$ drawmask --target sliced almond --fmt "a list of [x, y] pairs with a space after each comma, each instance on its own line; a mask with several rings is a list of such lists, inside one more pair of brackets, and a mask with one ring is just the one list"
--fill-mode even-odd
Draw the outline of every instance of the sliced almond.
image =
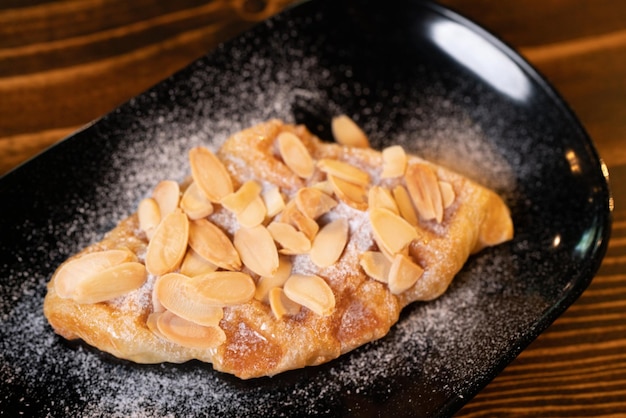
[[314, 240], [309, 254], [312, 262], [319, 267], [328, 267], [334, 264], [339, 258], [343, 252], [348, 240], [348, 232], [349, 228], [348, 221], [344, 218], [338, 218], [322, 227]]
[[306, 307], [318, 315], [325, 316], [330, 314], [334, 311], [335, 305], [335, 298], [331, 288], [324, 279], [316, 275], [308, 275], [294, 274], [284, 283], [284, 291], [288, 298], [297, 303]]
[[246, 228], [251, 228], [259, 225], [265, 220], [267, 212], [265, 205], [262, 198], [260, 196], [256, 196], [244, 209], [236, 215], [237, 220], [240, 225]]
[[161, 214], [159, 206], [156, 200], [152, 198], [145, 198], [139, 203], [137, 212], [139, 223], [139, 227], [146, 235], [150, 240], [153, 235], [161, 219]]
[[381, 178], [394, 178], [403, 176], [405, 173], [407, 162], [407, 157], [403, 148], [398, 145], [394, 145], [386, 148], [382, 150], [383, 167], [382, 171]]
[[235, 232], [233, 243], [239, 254], [244, 265], [252, 271], [260, 276], [271, 276], [275, 274], [279, 264], [278, 252], [273, 239], [269, 231], [264, 226], [260, 225], [253, 228], [241, 228]]
[[367, 190], [363, 186], [346, 181], [332, 175], [328, 175], [328, 179], [337, 197], [345, 203], [354, 208], [360, 210], [367, 210]]
[[207, 148], [198, 146], [193, 148], [189, 151], [189, 158], [193, 180], [209, 200], [214, 203], [219, 203], [221, 199], [233, 192], [233, 185], [230, 175], [224, 165], [212, 151]]
[[177, 182], [170, 180], [163, 180], [156, 185], [152, 194], [152, 198], [158, 203], [160, 211], [161, 217], [164, 218], [178, 207], [180, 198], [180, 188]]
[[253, 180], [249, 180], [244, 183], [237, 191], [230, 194], [221, 199], [220, 203], [226, 208], [232, 212], [238, 214], [245, 210], [250, 204], [254, 200], [260, 195], [262, 188], [261, 184]]
[[414, 240], [418, 238], [417, 230], [401, 217], [388, 210], [384, 209], [375, 208], [368, 211], [374, 238], [381, 250], [393, 255], [402, 251]]
[[313, 239], [319, 230], [319, 226], [317, 222], [300, 211], [297, 206], [295, 200], [291, 200], [286, 204], [285, 208], [281, 214], [280, 221], [286, 223], [293, 225], [297, 229], [305, 234], [309, 240], [313, 240]]
[[199, 188], [195, 182], [192, 182], [184, 192], [180, 202], [180, 207], [186, 214], [192, 220], [203, 218], [208, 216], [213, 213], [214, 208], [211, 202]]
[[241, 272], [218, 271], [194, 277], [189, 279], [190, 290], [202, 298], [203, 303], [213, 306], [230, 306], [242, 304], [252, 300], [256, 290], [254, 281], [248, 274]]
[[272, 186], [262, 193], [262, 198], [266, 208], [268, 217], [271, 218], [275, 216], [281, 212], [285, 207], [285, 202], [280, 190], [277, 186]]
[[301, 212], [310, 218], [315, 220], [332, 209], [337, 205], [337, 201], [327, 194], [320, 190], [312, 187], [304, 187], [297, 192], [295, 199], [296, 205]]
[[452, 184], [444, 181], [439, 181], [439, 186], [441, 193], [443, 201], [443, 208], [447, 208], [452, 205], [455, 199], [455, 193]]
[[399, 214], [399, 210], [396, 202], [394, 198], [391, 194], [389, 190], [383, 187], [379, 186], [373, 186], [369, 189], [368, 196], [368, 208], [380, 208], [389, 210], [395, 214]]
[[311, 242], [304, 233], [295, 229], [292, 225], [282, 222], [272, 222], [267, 226], [267, 230], [269, 231], [273, 238], [282, 248], [278, 251], [282, 254], [294, 255], [307, 253], [311, 248]]
[[374, 251], [368, 251], [363, 253], [359, 257], [359, 263], [360, 265], [368, 276], [382, 283], [387, 283], [391, 264], [387, 257], [382, 252]]
[[274, 315], [277, 319], [281, 319], [285, 316], [289, 316], [296, 315], [301, 310], [301, 305], [293, 301], [287, 297], [284, 293], [283, 289], [279, 287], [273, 287], [269, 292], [268, 298], [271, 310]]
[[226, 234], [218, 227], [206, 219], [200, 219], [191, 221], [189, 231], [189, 246], [202, 257], [221, 268], [228, 270], [239, 270], [241, 267], [241, 260], [239, 254]]
[[410, 257], [402, 254], [397, 254], [392, 262], [389, 273], [388, 284], [390, 291], [394, 294], [399, 294], [414, 286], [417, 281], [422, 275], [424, 271], [422, 267], [413, 262]]
[[317, 189], [330, 196], [334, 193], [334, 190], [332, 184], [327, 180], [323, 180], [325, 181], [320, 181], [313, 184], [311, 187]]
[[184, 256], [187, 249], [189, 234], [189, 221], [187, 217], [180, 209], [177, 209], [165, 217], [156, 229], [147, 249], [145, 260], [146, 267], [149, 272], [154, 275], [161, 275], [174, 270], [179, 266]]
[[222, 329], [216, 326], [202, 326], [182, 318], [169, 311], [158, 314], [156, 321], [157, 328], [161, 335], [170, 341], [181, 346], [192, 348], [204, 349], [217, 347], [226, 341], [226, 335]]
[[274, 275], [270, 277], [260, 277], [256, 285], [255, 298], [260, 301], [268, 302], [268, 295], [270, 290], [275, 287], [282, 287], [291, 274], [292, 268], [292, 263], [289, 257], [281, 256], [283, 257], [279, 257], [279, 267]]
[[309, 152], [298, 136], [289, 132], [282, 132], [277, 136], [278, 148], [283, 162], [297, 175], [302, 178], [309, 178], [313, 173], [315, 168], [315, 164]]
[[111, 267], [98, 273], [87, 276], [77, 284], [72, 293], [72, 299], [78, 303], [83, 304], [88, 304], [106, 301], [126, 294], [141, 287], [145, 282], [147, 277], [147, 273], [144, 264], [137, 262], [126, 262]]
[[209, 273], [217, 270], [218, 266], [205, 258], [199, 255], [197, 252], [190, 248], [187, 252], [184, 258], [180, 267], [180, 273], [187, 276], [192, 277], [197, 275]]
[[362, 130], [351, 118], [346, 115], [341, 115], [332, 118], [331, 125], [331, 129], [333, 136], [337, 142], [343, 145], [355, 147], [365, 148], [369, 147], [369, 141], [366, 135]]
[[354, 184], [362, 186], [368, 186], [370, 182], [370, 177], [368, 173], [346, 162], [332, 159], [322, 159], [317, 162], [318, 168], [325, 173]]
[[393, 195], [397, 205], [400, 215], [410, 224], [414, 226], [418, 225], [418, 218], [416, 213], [410, 196], [408, 192], [404, 186], [398, 184], [393, 190]]
[[146, 321], [146, 325], [150, 331], [158, 337], [164, 340], [168, 340], [161, 333], [158, 329], [157, 323], [159, 316], [165, 311], [161, 311], [157, 312], [153, 312], [149, 314]]
[[196, 288], [189, 277], [179, 273], [169, 273], [158, 278], [155, 283], [154, 292], [154, 297], [168, 310], [185, 319], [200, 325], [211, 326], [217, 326], [223, 317], [223, 311], [222, 307], [207, 303], [205, 299], [196, 290]]
[[434, 219], [440, 223], [443, 218], [443, 201], [438, 181], [437, 176], [433, 169], [424, 164], [412, 164], [407, 167], [405, 178], [406, 185], [414, 205], [421, 217], [425, 220], [430, 220]]

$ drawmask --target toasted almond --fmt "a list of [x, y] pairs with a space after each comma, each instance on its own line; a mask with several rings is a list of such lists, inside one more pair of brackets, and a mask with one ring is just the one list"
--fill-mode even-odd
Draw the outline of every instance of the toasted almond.
[[379, 186], [373, 186], [369, 189], [368, 196], [368, 208], [380, 208], [389, 210], [395, 214], [399, 214], [399, 210], [396, 202], [394, 198], [391, 194], [389, 190], [383, 187]]
[[261, 276], [271, 276], [275, 274], [279, 264], [278, 252], [273, 239], [269, 231], [262, 224], [252, 228], [241, 228], [235, 232], [233, 243], [240, 256], [242, 261], [245, 266], [255, 273]]
[[259, 197], [262, 189], [261, 184], [253, 180], [249, 180], [244, 183], [237, 191], [230, 194], [221, 199], [220, 203], [226, 208], [232, 212], [238, 214], [245, 210], [250, 204], [254, 200]]
[[224, 165], [212, 151], [207, 148], [198, 146], [193, 148], [189, 151], [189, 158], [193, 180], [209, 200], [214, 203], [219, 203], [221, 199], [233, 192], [233, 185], [230, 175]]
[[228, 270], [239, 270], [241, 267], [241, 260], [239, 255], [233, 244], [226, 234], [219, 228], [211, 222], [205, 219], [191, 221], [189, 231], [189, 246], [202, 257], [221, 268]]
[[394, 145], [386, 148], [382, 150], [383, 167], [382, 171], [381, 178], [394, 178], [403, 176], [405, 172], [407, 163], [407, 157], [403, 148], [398, 145]]
[[282, 222], [272, 222], [267, 226], [267, 230], [271, 233], [272, 237], [282, 248], [278, 251], [282, 254], [286, 254], [290, 255], [307, 253], [311, 248], [311, 242], [304, 233], [295, 229], [292, 225]]
[[295, 200], [291, 200], [286, 204], [285, 208], [281, 214], [280, 221], [286, 223], [293, 225], [297, 229], [305, 234], [309, 240], [313, 240], [313, 239], [319, 230], [319, 226], [317, 222], [301, 212], [297, 207]]
[[374, 251], [368, 251], [363, 253], [359, 257], [359, 263], [360, 265], [368, 276], [380, 282], [387, 283], [391, 264], [387, 257], [382, 252]]
[[406, 248], [412, 241], [418, 238], [417, 230], [401, 217], [386, 209], [375, 208], [369, 210], [369, 216], [374, 238], [376, 242], [382, 251], [386, 251], [391, 254], [395, 254], [400, 252]]
[[328, 267], [334, 264], [339, 258], [343, 252], [348, 240], [348, 231], [349, 227], [348, 222], [345, 218], [338, 218], [322, 227], [314, 240], [309, 254], [312, 262], [319, 267]]
[[310, 218], [315, 220], [332, 209], [337, 205], [337, 201], [327, 194], [318, 189], [310, 187], [305, 187], [297, 191], [295, 199], [296, 205], [301, 212]]
[[217, 347], [226, 341], [226, 336], [223, 330], [216, 326], [202, 326], [182, 318], [169, 311], [158, 314], [156, 322], [157, 328], [161, 335], [171, 342], [185, 347], [192, 348], [204, 349]]
[[238, 213], [236, 217], [240, 225], [246, 228], [251, 228], [259, 225], [265, 220], [267, 212], [265, 205], [262, 198], [260, 196], [256, 196], [244, 209], [244, 210]]
[[313, 173], [315, 168], [315, 164], [309, 152], [298, 136], [289, 132], [282, 132], [277, 136], [278, 148], [284, 163], [297, 175], [302, 178], [309, 178]]
[[335, 305], [335, 298], [331, 288], [324, 279], [316, 275], [307, 275], [295, 274], [290, 276], [284, 285], [284, 291], [287, 297], [293, 301], [301, 305], [306, 307], [318, 315], [325, 316], [330, 314], [334, 311]]
[[185, 319], [200, 325], [209, 326], [217, 326], [223, 317], [223, 311], [222, 307], [207, 303], [205, 299], [198, 293], [192, 281], [189, 277], [179, 273], [168, 273], [158, 278], [155, 283], [154, 292], [154, 297], [168, 310]]
[[334, 139], [339, 143], [343, 145], [355, 147], [365, 148], [369, 147], [369, 141], [366, 135], [363, 131], [351, 118], [346, 115], [342, 115], [331, 118], [331, 129]]
[[152, 198], [144, 198], [139, 203], [137, 212], [139, 223], [139, 227], [146, 235], [150, 240], [153, 235], [161, 219], [161, 214], [159, 206], [156, 200]]
[[370, 182], [370, 177], [368, 173], [346, 162], [332, 159], [322, 159], [317, 162], [318, 168], [323, 172], [334, 177], [339, 178], [345, 181], [362, 186], [368, 186]]
[[291, 274], [292, 268], [292, 263], [289, 257], [281, 256], [279, 258], [279, 267], [274, 275], [270, 277], [260, 277], [256, 285], [255, 298], [260, 301], [268, 302], [268, 295], [270, 290], [275, 287], [282, 287]]
[[455, 193], [452, 184], [444, 181], [439, 181], [439, 187], [442, 195], [443, 205], [444, 209], [452, 205], [455, 199]]
[[273, 287], [269, 292], [268, 298], [271, 310], [274, 315], [277, 319], [282, 319], [282, 317], [296, 315], [301, 310], [301, 305], [293, 301], [287, 297], [284, 293], [283, 289], [279, 287]]
[[320, 181], [313, 184], [311, 187], [321, 191], [326, 194], [330, 196], [334, 193], [334, 190], [332, 184], [327, 180], [323, 180], [325, 181]]
[[161, 217], [164, 218], [178, 207], [180, 198], [180, 188], [177, 182], [170, 180], [163, 180], [158, 183], [153, 190], [152, 197], [158, 204], [160, 211]]
[[174, 270], [179, 266], [184, 256], [187, 249], [189, 234], [189, 221], [187, 217], [180, 209], [177, 209], [165, 217], [156, 229], [147, 249], [145, 260], [146, 267], [149, 272], [154, 275], [161, 275]]
[[217, 271], [210, 273], [190, 278], [189, 283], [191, 291], [195, 293], [202, 298], [203, 303], [213, 306], [230, 306], [242, 304], [252, 300], [256, 290], [254, 281], [248, 274], [241, 272]]
[[156, 289], [153, 285], [152, 294], [151, 292], [152, 304], [152, 309], [154, 313], [157, 313], [164, 312], [166, 309], [161, 303], [158, 299], [157, 295], [156, 294]]
[[433, 169], [424, 164], [412, 164], [407, 167], [405, 178], [406, 184], [413, 203], [421, 217], [425, 220], [430, 220], [434, 219], [440, 223], [443, 218], [443, 201], [436, 174]]
[[394, 294], [399, 294], [407, 290], [413, 286], [422, 275], [424, 271], [422, 267], [413, 262], [410, 257], [402, 254], [397, 254], [391, 264], [388, 279], [388, 284], [390, 291]]
[[400, 215], [410, 224], [414, 226], [418, 225], [418, 219], [412, 201], [408, 192], [405, 187], [401, 185], [397, 185], [393, 190], [393, 196], [396, 202]]
[[211, 202], [199, 188], [195, 182], [192, 182], [186, 189], [181, 199], [180, 204], [181, 208], [191, 220], [203, 218], [208, 216], [213, 213], [214, 208]]
[[159, 316], [165, 311], [161, 311], [157, 312], [153, 312], [149, 314], [146, 321], [146, 325], [150, 331], [158, 337], [162, 339], [167, 340], [161, 333], [158, 329], [157, 323]]
[[332, 175], [328, 175], [328, 179], [333, 188], [334, 192], [339, 199], [350, 206], [360, 210], [367, 210], [367, 191], [363, 186], [346, 181]]
[[195, 251], [191, 248], [189, 248], [184, 258], [180, 267], [180, 273], [187, 276], [192, 277], [197, 275], [209, 273], [217, 270], [218, 266], [201, 256]]
[[275, 216], [281, 212], [285, 207], [285, 202], [280, 190], [277, 186], [273, 186], [264, 191], [261, 195], [267, 211], [267, 215], [270, 219]]
[[72, 299], [79, 304], [88, 304], [106, 301], [126, 294], [141, 287], [146, 281], [147, 275], [145, 267], [142, 263], [136, 262], [126, 262], [111, 267], [98, 273], [87, 276], [77, 284], [72, 293]]

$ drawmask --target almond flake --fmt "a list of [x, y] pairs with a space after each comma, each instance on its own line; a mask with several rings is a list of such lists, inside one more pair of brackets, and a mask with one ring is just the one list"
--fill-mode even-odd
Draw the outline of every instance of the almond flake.
[[271, 218], [275, 216], [282, 211], [285, 207], [285, 202], [280, 190], [277, 186], [273, 186], [268, 189], [262, 193], [262, 198], [266, 208], [267, 212], [267, 217]]
[[335, 307], [335, 298], [331, 288], [324, 279], [316, 275], [306, 275], [294, 274], [288, 278], [284, 285], [284, 291], [287, 297], [293, 301], [309, 309], [315, 313], [322, 316], [326, 316], [332, 313]]
[[281, 256], [279, 259], [279, 267], [274, 275], [270, 277], [260, 277], [256, 286], [256, 290], [254, 298], [260, 301], [268, 302], [268, 295], [270, 290], [275, 287], [282, 287], [291, 274], [292, 268], [292, 263], [289, 257]]
[[452, 205], [455, 199], [455, 193], [452, 184], [444, 181], [439, 181], [439, 186], [441, 193], [443, 201], [443, 208], [447, 208]]
[[279, 251], [282, 254], [294, 255], [307, 253], [311, 248], [311, 242], [304, 233], [295, 229], [292, 225], [281, 222], [273, 222], [268, 225], [267, 229], [270, 233], [275, 241], [282, 247]]
[[348, 232], [349, 226], [346, 218], [338, 218], [321, 228], [314, 240], [309, 254], [312, 262], [317, 266], [322, 268], [331, 266], [337, 261], [343, 252], [348, 240]]
[[298, 136], [290, 132], [282, 132], [277, 136], [278, 148], [284, 163], [297, 175], [302, 178], [309, 178], [313, 173], [315, 168], [315, 164], [309, 152]]
[[400, 215], [410, 224], [417, 227], [418, 220], [411, 198], [408, 192], [404, 186], [398, 184], [393, 190], [393, 195], [397, 205]]
[[367, 210], [367, 191], [363, 186], [348, 182], [332, 175], [328, 175], [328, 179], [337, 197], [345, 203], [354, 208], [360, 210]]
[[382, 150], [383, 166], [381, 178], [394, 178], [403, 176], [405, 172], [407, 163], [407, 157], [405, 151], [401, 146], [395, 145], [386, 148]]
[[385, 209], [374, 208], [369, 211], [369, 216], [374, 238], [381, 250], [393, 255], [402, 251], [414, 240], [418, 238], [417, 230], [401, 217]]
[[189, 158], [193, 180], [209, 200], [214, 203], [219, 203], [221, 199], [233, 192], [233, 187], [230, 175], [224, 165], [212, 151], [207, 148], [198, 146], [193, 148], [189, 151]]
[[260, 225], [265, 219], [267, 212], [265, 205], [262, 198], [260, 196], [256, 196], [243, 210], [236, 215], [237, 220], [241, 226], [247, 228], [251, 228]]
[[139, 223], [139, 227], [146, 235], [148, 239], [151, 239], [161, 219], [161, 215], [159, 206], [156, 200], [152, 198], [145, 198], [139, 203], [137, 212]]
[[369, 251], [362, 253], [359, 257], [359, 263], [360, 265], [368, 276], [380, 282], [384, 283], [388, 282], [389, 271], [391, 266], [391, 262], [388, 259], [382, 252], [374, 251]]
[[189, 279], [189, 283], [191, 291], [199, 296], [204, 304], [223, 307], [237, 305], [245, 303], [253, 299], [256, 289], [254, 281], [248, 274], [241, 272], [218, 271], [194, 277]]
[[189, 230], [189, 246], [202, 257], [221, 268], [228, 270], [239, 270], [241, 267], [241, 262], [239, 254], [226, 234], [218, 227], [206, 219], [200, 219], [191, 222]]
[[416, 207], [419, 214], [424, 220], [430, 220], [434, 219], [439, 223], [443, 220], [443, 201], [438, 181], [437, 176], [433, 169], [424, 164], [413, 164], [406, 168], [405, 181], [410, 195], [414, 205]]
[[327, 180], [323, 180], [325, 181], [321, 181], [314, 183], [311, 187], [321, 191], [326, 194], [330, 196], [334, 193], [334, 190], [332, 184]]
[[223, 330], [216, 326], [203, 326], [184, 319], [171, 312], [167, 311], [157, 315], [156, 322], [157, 328], [161, 336], [174, 343], [184, 347], [201, 349], [214, 348], [225, 342], [226, 336]]
[[180, 198], [180, 188], [177, 182], [170, 180], [163, 180], [156, 185], [151, 196], [158, 204], [160, 211], [161, 217], [164, 218], [171, 213], [178, 207]]
[[218, 266], [212, 263], [205, 258], [196, 253], [193, 249], [189, 248], [184, 258], [180, 267], [180, 273], [187, 276], [192, 277], [197, 275], [209, 273], [217, 270]]
[[79, 304], [88, 303], [96, 303], [106, 301], [126, 294], [141, 287], [145, 282], [147, 277], [147, 273], [144, 264], [137, 262], [126, 262], [111, 267], [98, 273], [87, 276], [76, 285], [72, 293], [72, 299]]
[[332, 118], [331, 123], [331, 129], [334, 139], [340, 144], [348, 146], [363, 148], [369, 148], [369, 141], [366, 135], [356, 123], [351, 118], [346, 115], [341, 115]]
[[209, 326], [217, 326], [223, 317], [223, 311], [222, 307], [208, 304], [201, 295], [197, 293], [192, 281], [189, 277], [179, 273], [168, 273], [158, 278], [155, 283], [154, 292], [155, 299], [165, 308], [182, 318], [200, 325]]
[[368, 173], [346, 162], [332, 159], [320, 159], [317, 163], [318, 168], [323, 172], [351, 183], [362, 186], [368, 186], [370, 182], [370, 177]]
[[310, 218], [315, 220], [332, 209], [337, 205], [337, 201], [327, 194], [318, 189], [310, 187], [304, 187], [297, 192], [295, 199], [296, 205], [301, 212]]
[[422, 267], [413, 262], [409, 257], [402, 254], [397, 254], [392, 262], [389, 273], [388, 284], [391, 293], [395, 294], [399, 294], [414, 286], [417, 281], [422, 275], [424, 271]]
[[241, 258], [244, 265], [255, 273], [261, 276], [270, 276], [274, 275], [279, 265], [278, 252], [273, 239], [269, 231], [264, 226], [260, 225], [252, 228], [241, 228], [235, 232], [233, 243]]
[[260, 195], [262, 188], [261, 184], [253, 180], [249, 180], [244, 183], [237, 191], [224, 197], [220, 202], [223, 206], [235, 214], [238, 214], [245, 210], [250, 204], [253, 201]]
[[268, 299], [272, 312], [277, 319], [281, 319], [285, 316], [289, 316], [296, 315], [301, 310], [301, 305], [293, 301], [287, 297], [284, 293], [283, 289], [279, 287], [273, 287], [269, 292]]
[[187, 248], [189, 233], [189, 221], [187, 217], [180, 209], [177, 209], [168, 215], [161, 221], [148, 245], [145, 260], [146, 267], [149, 272], [154, 275], [161, 275], [174, 270], [178, 267], [184, 256]]
[[292, 200], [286, 204], [285, 208], [281, 214], [280, 221], [286, 223], [290, 224], [300, 231], [301, 231], [306, 235], [309, 240], [313, 240], [319, 230], [319, 226], [317, 222], [301, 212], [297, 207], [296, 201]]
[[213, 213], [214, 208], [211, 202], [199, 188], [195, 182], [192, 182], [187, 188], [183, 194], [180, 203], [181, 208], [191, 220], [204, 218]]
[[396, 202], [389, 190], [383, 187], [379, 186], [374, 186], [369, 189], [368, 195], [368, 208], [379, 208], [386, 209], [396, 214], [399, 214], [399, 210]]

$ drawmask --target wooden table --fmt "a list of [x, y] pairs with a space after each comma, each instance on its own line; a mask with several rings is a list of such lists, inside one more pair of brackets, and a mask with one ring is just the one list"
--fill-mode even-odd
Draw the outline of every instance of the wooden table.
[[[445, 4], [475, 20], [517, 49], [552, 82], [577, 114], [595, 142], [610, 171], [615, 201], [614, 226], [607, 256], [596, 278], [578, 301], [476, 397], [459, 412], [457, 416], [593, 416], [626, 414], [626, 209], [626, 42], [626, 1], [616, 0], [440, 0]], [[3, 0], [0, 4], [0, 175], [82, 126], [151, 86], [227, 39], [285, 7], [291, 0], [183, 0], [172, 2], [153, 0]]]

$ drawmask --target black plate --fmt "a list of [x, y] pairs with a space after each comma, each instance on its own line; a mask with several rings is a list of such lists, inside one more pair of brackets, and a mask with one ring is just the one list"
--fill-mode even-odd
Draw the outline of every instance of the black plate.
[[[55, 416], [136, 416], [153, 415], [202, 416], [304, 415], [329, 416], [445, 416], [453, 413], [472, 397], [578, 297], [592, 279], [605, 252], [610, 224], [609, 191], [598, 155], [582, 127], [553, 89], [516, 53], [476, 25], [438, 5], [411, 0], [389, 10], [383, 2], [319, 1], [306, 3], [260, 25], [10, 173], [0, 179], [0, 311], [1, 377], [0, 410]], [[107, 357], [81, 344], [68, 344], [52, 332], [41, 312], [46, 282], [58, 264], [83, 246], [94, 241], [134, 209], [139, 201], [162, 178], [182, 179], [187, 172], [186, 151], [196, 143], [218, 146], [230, 133], [272, 117], [304, 123], [323, 138], [327, 138], [330, 116], [341, 113], [352, 115], [370, 135], [374, 147], [401, 142], [415, 152], [467, 174], [501, 193], [511, 206], [516, 230], [515, 240], [471, 258], [447, 293], [437, 301], [409, 306], [389, 335], [325, 365], [243, 382], [200, 364], [139, 366]]]

